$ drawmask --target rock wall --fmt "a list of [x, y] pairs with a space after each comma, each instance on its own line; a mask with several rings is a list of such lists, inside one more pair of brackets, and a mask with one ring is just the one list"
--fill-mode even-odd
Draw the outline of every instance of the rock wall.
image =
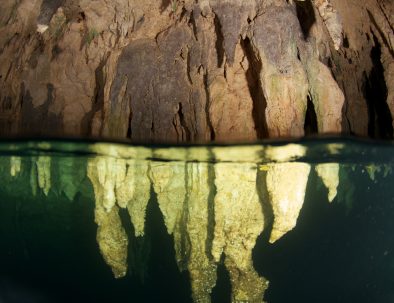
[[383, 138], [392, 137], [392, 115], [394, 111], [393, 71], [394, 61], [393, 1], [387, 0], [315, 0], [311, 1], [261, 0], [197, 0], [173, 0], [153, 1], [131, 0], [5, 0], [0, 2], [0, 135], [104, 137], [150, 142], [252, 141], [258, 138], [300, 136], [315, 131], [321, 133], [344, 133]]

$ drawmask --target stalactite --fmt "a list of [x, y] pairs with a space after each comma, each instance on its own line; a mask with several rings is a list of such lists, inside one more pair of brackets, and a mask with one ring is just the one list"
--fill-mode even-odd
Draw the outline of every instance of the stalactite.
[[156, 194], [160, 209], [163, 215], [166, 227], [169, 234], [173, 233], [176, 226], [180, 221], [186, 195], [185, 168], [185, 163], [177, 162], [151, 162], [150, 167], [150, 176], [154, 190]]
[[15, 177], [19, 175], [21, 171], [22, 163], [22, 159], [21, 157], [13, 156], [11, 157], [10, 158], [10, 173], [12, 177]]
[[265, 180], [266, 184], [258, 184], [267, 189], [269, 202], [271, 204], [274, 217], [273, 225], [269, 241], [273, 243], [295, 227], [298, 219], [299, 213], [303, 205], [310, 171], [310, 165], [302, 162], [295, 162], [306, 155], [306, 147], [298, 144], [286, 144], [288, 145], [274, 147], [274, 146], [267, 147], [264, 154], [267, 160], [272, 162], [264, 165], [260, 165], [260, 170], [265, 171], [266, 175]]
[[[181, 231], [181, 236], [182, 240], [185, 245], [184, 253], [186, 266], [189, 272], [192, 290], [192, 294], [194, 302], [211, 302], [210, 297], [213, 288], [216, 284], [217, 275], [216, 270], [217, 267], [209, 250], [212, 245], [211, 233], [213, 229], [213, 222], [210, 222], [210, 212], [213, 207], [211, 199], [213, 188], [213, 179], [210, 175], [210, 170], [214, 170], [212, 166], [206, 163], [189, 163], [186, 168], [187, 172], [187, 183], [186, 206], [183, 215], [183, 220], [185, 229]], [[178, 243], [177, 247], [182, 247]]]
[[43, 193], [47, 196], [49, 193], [51, 186], [51, 158], [48, 156], [39, 156], [37, 160], [36, 161], [38, 181], [38, 185], [40, 189], [42, 189]]
[[36, 158], [34, 157], [31, 158], [31, 163], [29, 181], [32, 192], [32, 195], [35, 197], [37, 194], [38, 185], [37, 174]]
[[304, 133], [304, 124], [307, 105], [308, 85], [307, 76], [302, 65], [297, 56], [297, 43], [299, 38], [302, 34], [298, 19], [294, 11], [283, 0], [283, 4], [279, 6], [272, 4], [265, 9], [263, 14], [256, 17], [254, 24], [249, 35], [253, 46], [257, 53], [257, 57], [261, 63], [262, 67], [259, 77], [266, 101], [266, 107], [265, 114], [269, 137], [281, 137], [302, 136]]
[[274, 215], [274, 221], [269, 242], [273, 243], [279, 239], [288, 232], [293, 229], [296, 225], [299, 214], [304, 202], [305, 193], [310, 170], [310, 165], [305, 163], [295, 163], [282, 163], [272, 164], [268, 170], [266, 180], [267, 188]]
[[332, 202], [337, 195], [337, 189], [339, 185], [339, 168], [340, 168], [338, 163], [323, 163], [325, 164], [320, 164], [316, 165], [315, 169], [318, 175], [322, 180], [323, 184], [325, 185], [328, 190], [328, 202]]
[[127, 209], [134, 227], [134, 231], [136, 237], [144, 235], [145, 224], [146, 210], [148, 203], [150, 199], [151, 191], [151, 183], [148, 174], [149, 164], [145, 161], [134, 161], [128, 170], [133, 170], [134, 174], [133, 175], [134, 181], [133, 183], [134, 187], [134, 191], [133, 195], [128, 202]]
[[343, 40], [343, 29], [341, 17], [337, 11], [332, 5], [329, 0], [313, 0], [314, 5], [316, 6], [320, 14], [333, 42], [335, 48], [337, 51], [341, 47]]
[[218, 263], [223, 253], [225, 257], [225, 265], [229, 273], [232, 286], [232, 302], [262, 302], [264, 293], [268, 285], [268, 281], [257, 274], [253, 267], [252, 256], [252, 250], [255, 245], [257, 238], [263, 230], [264, 226], [264, 217], [261, 203], [258, 196], [256, 185], [256, 180], [257, 170], [254, 164], [220, 163], [215, 164], [215, 184], [217, 192], [214, 200], [215, 222], [215, 229], [212, 250], [213, 256]]
[[135, 160], [131, 160], [117, 159], [116, 162], [115, 167], [117, 167], [116, 177], [115, 184], [115, 195], [118, 206], [122, 208], [126, 208], [134, 195], [135, 187], [135, 174], [134, 170], [135, 164]]
[[[98, 156], [89, 160], [87, 174], [93, 186], [95, 197], [95, 221], [98, 226], [97, 233], [97, 241], [102, 255], [106, 263], [111, 267], [115, 277], [117, 278], [125, 276], [127, 271], [127, 260], [128, 240], [127, 235], [122, 225], [118, 207], [115, 202], [115, 193], [114, 191], [116, 179], [116, 159], [103, 156]], [[122, 175], [123, 166], [119, 170]]]

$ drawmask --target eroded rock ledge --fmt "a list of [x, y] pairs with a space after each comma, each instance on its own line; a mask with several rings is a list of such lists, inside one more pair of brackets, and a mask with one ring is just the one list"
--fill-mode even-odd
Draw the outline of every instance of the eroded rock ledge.
[[394, 61], [393, 2], [388, 0], [347, 1], [331, 0], [296, 1], [276, 0], [200, 0], [196, 1], [88, 0], [5, 0], [0, 3], [0, 135], [68, 136], [129, 138], [135, 141], [164, 142], [249, 141], [259, 138], [301, 136], [307, 133], [346, 133], [383, 138], [392, 137], [392, 115], [394, 111], [393, 73]]

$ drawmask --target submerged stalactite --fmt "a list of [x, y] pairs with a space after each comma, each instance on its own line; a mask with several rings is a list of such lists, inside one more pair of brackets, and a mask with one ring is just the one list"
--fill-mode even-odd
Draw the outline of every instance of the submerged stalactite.
[[33, 165], [36, 165], [37, 173], [37, 182], [38, 186], [43, 192], [46, 196], [48, 195], [51, 188], [51, 158], [48, 156], [39, 156]]
[[22, 158], [20, 157], [12, 156], [10, 159], [10, 173], [12, 177], [14, 177], [18, 176], [21, 171], [22, 167]]
[[[308, 156], [323, 152], [333, 157], [346, 151], [343, 144], [327, 143], [317, 149], [314, 145], [310, 150], [304, 144], [220, 146], [198, 146], [148, 149], [134, 146], [95, 144], [90, 150], [98, 154], [71, 161], [69, 157], [59, 158], [50, 156], [44, 152], [31, 158], [30, 175], [24, 173], [25, 163], [22, 158], [10, 158], [10, 166], [4, 170], [10, 180], [17, 182], [24, 177], [29, 177], [33, 191], [43, 190], [42, 198], [51, 197], [63, 192], [68, 200], [72, 201], [81, 198], [75, 191], [75, 184], [70, 181], [73, 176], [82, 183], [86, 174], [93, 188], [95, 203], [94, 216], [97, 227], [97, 243], [104, 260], [112, 270], [115, 277], [124, 277], [128, 271], [128, 261], [134, 262], [135, 244], [134, 237], [144, 236], [146, 207], [149, 201], [158, 203], [167, 231], [173, 238], [175, 257], [179, 270], [188, 272], [194, 302], [211, 302], [211, 295], [217, 282], [219, 262], [223, 262], [230, 279], [232, 302], [262, 302], [269, 282], [254, 269], [252, 254], [258, 237], [264, 232], [270, 234], [269, 241], [273, 244], [296, 227], [300, 212], [303, 206], [309, 178], [320, 178], [328, 193], [327, 201], [332, 202], [336, 197], [341, 184], [346, 164], [317, 162], [314, 167], [316, 174], [310, 174], [311, 166]], [[375, 183], [378, 175], [383, 178], [392, 172], [390, 166], [364, 164], [351, 169], [359, 169]], [[338, 202], [346, 201], [348, 210], [354, 193], [352, 189], [348, 193], [340, 192]], [[126, 208], [133, 226], [134, 234], [129, 230]], [[18, 179], [9, 173], [13, 171], [19, 171]], [[57, 172], [66, 172], [62, 176]]]
[[252, 256], [252, 250], [255, 245], [257, 237], [260, 235], [264, 228], [264, 218], [261, 201], [259, 199], [256, 185], [257, 169], [256, 165], [250, 164], [238, 164], [225, 163], [221, 164], [215, 164], [215, 181], [216, 191], [214, 208], [215, 218], [214, 236], [212, 248], [212, 254], [216, 261], [219, 262], [223, 253], [225, 260], [225, 266], [229, 273], [232, 287], [232, 302], [262, 302], [264, 293], [268, 286], [268, 281], [264, 278], [259, 276], [253, 267]]
[[279, 163], [271, 166], [267, 173], [267, 187], [274, 216], [274, 220], [270, 238], [269, 240], [272, 244], [279, 239], [296, 226], [299, 213], [303, 205], [305, 196], [306, 188], [310, 171], [310, 165], [303, 163]]
[[[117, 205], [114, 191], [117, 178], [117, 173], [115, 159], [100, 157], [89, 160], [87, 174], [93, 186], [95, 197], [95, 221], [98, 225], [97, 234], [97, 241], [102, 255], [105, 261], [112, 269], [114, 276], [117, 278], [125, 276], [127, 272], [127, 260], [128, 240], [126, 232], [123, 227], [119, 213], [119, 209]], [[123, 166], [119, 169], [122, 176]]]
[[325, 185], [328, 190], [328, 202], [332, 202], [337, 195], [337, 189], [339, 185], [339, 171], [340, 167], [338, 163], [326, 163], [324, 164], [320, 164], [316, 165], [315, 169], [318, 175], [322, 180], [323, 184]]

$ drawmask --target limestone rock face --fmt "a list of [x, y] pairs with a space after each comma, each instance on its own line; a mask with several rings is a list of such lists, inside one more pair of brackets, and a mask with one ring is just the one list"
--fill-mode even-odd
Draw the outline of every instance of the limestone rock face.
[[392, 69], [394, 37], [392, 15], [394, 4], [388, 0], [345, 1], [335, 0], [296, 1], [276, 0], [217, 0], [171, 1], [109, 0], [39, 0], [29, 1], [4, 0], [0, 5], [0, 135], [106, 137], [154, 142], [248, 141], [267, 137], [300, 136], [304, 134], [305, 115], [309, 98], [318, 119], [318, 132], [341, 132], [375, 136], [388, 136], [387, 131], [378, 129], [379, 125], [393, 122], [387, 110], [392, 107]]
[[266, 101], [265, 117], [268, 128], [268, 133], [270, 137], [279, 137], [302, 136], [304, 133], [304, 124], [307, 105], [308, 84], [306, 74], [301, 63], [297, 57], [297, 41], [301, 35], [301, 29], [295, 11], [287, 5], [284, 4], [281, 6], [274, 5], [267, 7], [263, 14], [258, 16], [252, 29], [251, 38], [252, 44], [257, 51], [259, 60], [261, 61], [262, 69], [260, 73], [260, 79]]

